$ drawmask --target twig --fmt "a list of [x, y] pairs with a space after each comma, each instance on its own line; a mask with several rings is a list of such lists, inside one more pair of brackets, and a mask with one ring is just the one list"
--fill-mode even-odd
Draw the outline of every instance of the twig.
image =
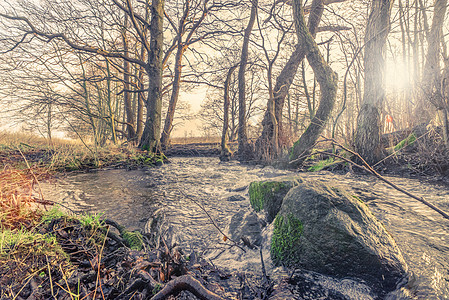
[[96, 294], [98, 286], [99, 285], [100, 285], [100, 289], [103, 299], [105, 299], [101, 284], [100, 275], [101, 258], [104, 248], [107, 237], [108, 237], [109, 228], [108, 226], [103, 242], [99, 255], [98, 260], [98, 264], [96, 281], [94, 295], [93, 294], [93, 299], [95, 299]]
[[261, 263], [263, 276], [264, 278], [263, 286], [264, 290], [262, 297], [262, 300], [267, 299], [267, 298], [271, 292], [272, 288], [274, 283], [271, 281], [267, 275], [264, 262], [262, 250], [262, 244], [259, 248]]
[[[59, 264], [59, 266], [61, 273], [63, 276], [63, 278], [66, 284], [67, 288], [66, 293], [67, 291], [69, 295], [72, 300], [73, 300], [73, 298], [72, 294], [73, 294], [70, 289], [70, 287], [67, 281], [66, 276], [63, 271], [61, 264]], [[65, 290], [61, 285], [60, 287]], [[79, 295], [76, 295], [76, 297], [79, 297]]]
[[56, 300], [56, 298], [54, 294], [53, 284], [53, 280], [52, 280], [50, 264], [49, 265], [48, 257], [49, 256], [45, 255], [46, 258], [48, 271], [50, 284], [51, 293], [54, 299]]
[[39, 189], [39, 193], [41, 197], [42, 201], [44, 201], [44, 199], [41, 187], [39, 182], [36, 176], [32, 170], [26, 158], [23, 153], [18, 146], [17, 148], [24, 160], [34, 179], [37, 184]]
[[263, 276], [265, 281], [268, 282], [268, 276], [267, 278], [266, 270], [264, 262], [262, 250], [262, 246], [259, 247], [259, 248], [261, 263]]
[[227, 236], [220, 228], [208, 212], [197, 200], [181, 191], [182, 190], [179, 190], [180, 194], [181, 194], [186, 198], [190, 200], [198, 206], [207, 216], [212, 223], [212, 224], [223, 236], [227, 240], [231, 241], [233, 244], [235, 246], [239, 248], [246, 253], [246, 250], [242, 247], [235, 241]]
[[390, 181], [386, 179], [378, 173], [357, 153], [340, 144], [333, 139], [327, 139], [335, 145], [357, 157], [362, 163], [362, 166], [340, 155], [329, 153], [322, 151], [316, 151], [319, 153], [328, 155], [339, 158], [357, 167], [365, 170], [372, 174], [379, 179], [399, 191], [414, 199], [419, 201], [427, 206], [437, 212], [445, 218], [449, 220], [449, 215], [445, 212], [427, 201], [424, 198], [416, 196], [400, 187]]
[[[46, 267], [43, 267], [31, 274], [26, 278], [23, 280], [28, 280], [22, 286], [20, 290], [17, 293], [12, 299], [13, 300], [17, 299], [22, 291], [33, 278], [36, 275], [42, 271]], [[12, 295], [14, 295], [13, 292]]]

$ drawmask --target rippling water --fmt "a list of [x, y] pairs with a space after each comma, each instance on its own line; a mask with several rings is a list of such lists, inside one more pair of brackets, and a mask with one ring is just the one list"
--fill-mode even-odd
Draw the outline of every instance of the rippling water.
[[[143, 170], [105, 170], [91, 173], [71, 174], [54, 183], [44, 185], [44, 194], [48, 199], [60, 200], [75, 211], [94, 212], [104, 212], [106, 216], [132, 228], [144, 228], [147, 222], [155, 212], [164, 214], [171, 227], [175, 240], [186, 248], [206, 249], [220, 247], [221, 237], [204, 212], [192, 201], [183, 195], [192, 196], [206, 209], [221, 228], [226, 228], [231, 216], [240, 210], [249, 208], [246, 187], [253, 181], [266, 179], [295, 173], [268, 167], [240, 165], [236, 162], [219, 163], [218, 158], [172, 158], [170, 163], [158, 168]], [[374, 178], [349, 174], [345, 175], [338, 175], [323, 171], [315, 173], [300, 173], [302, 177], [322, 181], [333, 181], [359, 194], [396, 240], [403, 253], [404, 257], [416, 279], [413, 286], [419, 299], [449, 299], [449, 221], [444, 219], [440, 215], [421, 203], [406, 196]], [[388, 178], [392, 181], [416, 195], [424, 198], [444, 210], [449, 212], [449, 189], [424, 183], [417, 180], [400, 178]], [[240, 257], [241, 263], [236, 262], [226, 267], [247, 268], [251, 261], [256, 265], [260, 263], [258, 255]], [[242, 195], [245, 199], [235, 197], [233, 201], [228, 201], [230, 196]], [[357, 293], [347, 298], [358, 299]], [[331, 279], [322, 284], [332, 284]]]

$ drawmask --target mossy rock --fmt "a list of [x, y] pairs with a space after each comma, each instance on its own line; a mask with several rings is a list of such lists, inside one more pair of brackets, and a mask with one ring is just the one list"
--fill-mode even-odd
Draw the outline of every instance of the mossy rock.
[[279, 211], [284, 197], [291, 188], [299, 184], [303, 180], [299, 178], [279, 178], [281, 179], [268, 181], [252, 182], [249, 187], [249, 196], [251, 205], [254, 210], [258, 212], [265, 209], [267, 220], [270, 224], [274, 219]]
[[295, 254], [296, 249], [299, 247], [300, 239], [303, 229], [302, 223], [296, 218], [291, 214], [287, 214], [287, 216], [278, 215], [275, 220], [270, 252], [272, 260], [276, 264], [284, 264], [291, 265], [297, 262], [297, 258]]
[[304, 269], [339, 278], [349, 277], [363, 279], [377, 291], [389, 292], [395, 288], [397, 283], [406, 276], [407, 267], [400, 251], [393, 238], [367, 207], [360, 198], [356, 198], [335, 183], [325, 183], [309, 181], [301, 183], [290, 190], [283, 200], [282, 205], [274, 224], [274, 230], [271, 245], [271, 256], [275, 264]]

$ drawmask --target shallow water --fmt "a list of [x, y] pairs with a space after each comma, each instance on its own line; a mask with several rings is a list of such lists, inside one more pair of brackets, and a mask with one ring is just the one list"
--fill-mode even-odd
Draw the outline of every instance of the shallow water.
[[[251, 182], [295, 173], [268, 167], [241, 165], [237, 162], [220, 163], [218, 158], [172, 158], [170, 163], [158, 168], [143, 170], [105, 170], [89, 173], [71, 174], [51, 184], [43, 184], [44, 194], [50, 200], [62, 200], [63, 204], [78, 212], [104, 212], [106, 216], [130, 227], [144, 229], [147, 222], [155, 212], [165, 215], [174, 240], [186, 249], [192, 248], [206, 250], [205, 254], [214, 257], [219, 253], [218, 248], [223, 248], [222, 237], [201, 208], [189, 198], [194, 198], [211, 216], [220, 228], [225, 229], [232, 215], [243, 209], [250, 209], [246, 188]], [[350, 189], [361, 197], [377, 217], [381, 220], [397, 242], [411, 271], [416, 279], [412, 285], [419, 299], [449, 299], [449, 221], [444, 219], [440, 215], [421, 203], [404, 195], [375, 178], [350, 174], [339, 175], [324, 171], [315, 173], [297, 174], [302, 177], [322, 181], [331, 181]], [[395, 178], [388, 178], [405, 189], [425, 199], [444, 210], [449, 212], [449, 189], [425, 183], [413, 179]], [[244, 253], [234, 247], [213, 262], [233, 269], [260, 270], [260, 259], [258, 251]], [[336, 290], [340, 289], [347, 290], [343, 294], [349, 299], [372, 298], [364, 286], [352, 281], [337, 281], [333, 279], [318, 276], [314, 280], [321, 285], [329, 286]], [[264, 245], [264, 256], [269, 272], [277, 273], [283, 270], [271, 268], [268, 252], [268, 245]], [[235, 195], [244, 196], [245, 200], [228, 201], [229, 197]], [[269, 230], [264, 230], [265, 238], [269, 241]]]

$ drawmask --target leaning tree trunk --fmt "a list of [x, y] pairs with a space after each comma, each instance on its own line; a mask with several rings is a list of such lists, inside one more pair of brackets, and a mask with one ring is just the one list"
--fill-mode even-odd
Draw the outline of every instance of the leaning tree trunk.
[[380, 114], [385, 96], [384, 81], [385, 69], [384, 50], [388, 34], [390, 30], [390, 17], [393, 0], [373, 0], [371, 11], [368, 21], [365, 34], [365, 44], [364, 65], [365, 69], [364, 90], [364, 94], [360, 111], [357, 120], [357, 127], [355, 137], [355, 147], [357, 152], [369, 163], [374, 163], [380, 160], [382, 156], [381, 131], [381, 121]]
[[[262, 123], [262, 132], [256, 143], [256, 148], [260, 150], [261, 153], [272, 153], [271, 149], [267, 148], [272, 144], [273, 136], [277, 134], [278, 138], [283, 135], [282, 124], [282, 113], [286, 97], [290, 87], [297, 72], [299, 66], [305, 57], [307, 48], [297, 45], [293, 53], [277, 78], [273, 92], [274, 112], [274, 119], [272, 116], [272, 107], [267, 107]], [[309, 32], [315, 38], [317, 31], [324, 9], [324, 0], [314, 0], [312, 3], [308, 23]], [[274, 120], [277, 124], [277, 130], [274, 130], [275, 127]]]
[[234, 71], [238, 65], [235, 65], [230, 68], [227, 75], [224, 85], [224, 109], [223, 126], [221, 142], [221, 146], [220, 161], [227, 161], [231, 158], [232, 153], [228, 145], [228, 141], [229, 141], [228, 137], [229, 123], [229, 105], [230, 107], [229, 90], [231, 77]]
[[164, 0], [153, 0], [151, 6], [151, 15], [150, 32], [151, 36], [150, 43], [150, 50], [148, 54], [148, 63], [146, 70], [149, 78], [148, 97], [146, 104], [147, 112], [147, 118], [141, 140], [139, 146], [141, 149], [152, 151], [156, 153], [161, 151], [160, 146], [161, 117], [162, 103], [162, 71], [163, 66], [162, 62], [163, 56], [163, 29], [164, 7]]
[[172, 93], [170, 98], [167, 112], [161, 137], [161, 144], [163, 151], [169, 146], [170, 140], [170, 135], [173, 128], [173, 123], [175, 111], [179, 96], [181, 79], [182, 65], [182, 58], [184, 53], [185, 47], [181, 40], [182, 36], [178, 36], [178, 44], [176, 56], [175, 61], [175, 66]]
[[308, 61], [312, 69], [320, 86], [321, 94], [320, 103], [310, 124], [298, 141], [294, 145], [289, 157], [291, 166], [295, 167], [299, 166], [302, 160], [301, 156], [307, 153], [314, 144], [323, 130], [333, 108], [336, 98], [338, 80], [337, 75], [330, 67], [324, 59], [320, 52], [317, 44], [305, 24], [303, 7], [301, 0], [293, 0], [294, 21], [300, 47], [305, 47]]
[[241, 57], [239, 70], [238, 75], [239, 104], [239, 115], [238, 138], [238, 154], [239, 160], [249, 160], [251, 157], [251, 152], [247, 136], [247, 123], [246, 100], [245, 94], [246, 92], [246, 86], [245, 77], [246, 67], [248, 59], [248, 53], [250, 37], [255, 21], [257, 13], [258, 0], [252, 0], [251, 2], [252, 4], [250, 18], [247, 26], [244, 33], [244, 39], [242, 47]]

